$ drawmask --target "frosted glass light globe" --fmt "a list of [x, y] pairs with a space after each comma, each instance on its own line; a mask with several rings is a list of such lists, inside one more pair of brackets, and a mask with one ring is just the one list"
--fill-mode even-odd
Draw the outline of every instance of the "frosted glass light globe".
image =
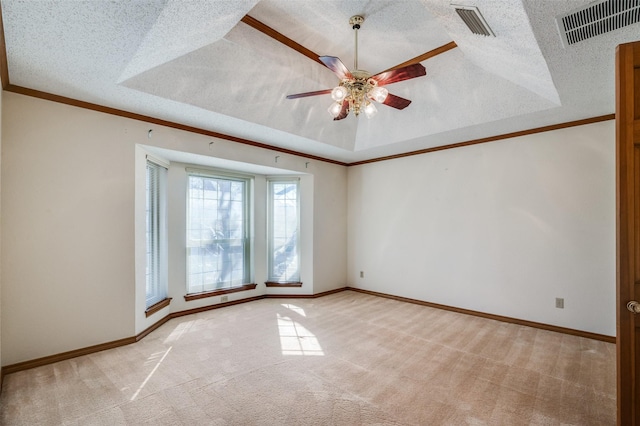
[[332, 104], [331, 105], [328, 109], [328, 111], [334, 118], [338, 116], [340, 113], [342, 109], [342, 104], [338, 102], [336, 102]]
[[370, 91], [368, 95], [370, 99], [371, 99], [377, 102], [382, 103], [385, 101], [388, 95], [388, 91], [386, 88], [382, 87], [375, 87], [370, 90]]
[[348, 91], [345, 87], [341, 86], [337, 86], [332, 90], [331, 95], [332, 99], [338, 102], [342, 101], [343, 100], [347, 97], [348, 93]]
[[372, 117], [377, 113], [377, 109], [373, 103], [369, 102], [368, 102], [364, 109], [365, 114], [367, 118], [371, 118]]

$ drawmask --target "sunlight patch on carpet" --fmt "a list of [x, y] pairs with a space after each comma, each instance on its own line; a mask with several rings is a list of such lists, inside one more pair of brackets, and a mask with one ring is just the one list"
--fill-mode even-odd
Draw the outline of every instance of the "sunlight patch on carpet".
[[306, 314], [303, 308], [297, 306], [292, 304], [281, 304], [281, 306], [291, 310], [304, 317], [306, 317]]
[[299, 323], [293, 320], [289, 317], [277, 314], [277, 321], [280, 338], [282, 354], [287, 355], [320, 356], [325, 356], [322, 348], [316, 336]]
[[180, 339], [185, 332], [187, 332], [196, 321], [187, 321], [179, 323], [171, 333], [162, 343], [167, 344], [175, 342]]
[[[145, 386], [150, 379], [154, 374], [169, 353], [173, 346], [170, 346], [157, 362], [155, 366], [148, 375], [134, 394], [129, 401], [134, 401], [140, 392]], [[148, 361], [150, 361], [157, 357], [160, 353], [155, 353], [149, 357]]]

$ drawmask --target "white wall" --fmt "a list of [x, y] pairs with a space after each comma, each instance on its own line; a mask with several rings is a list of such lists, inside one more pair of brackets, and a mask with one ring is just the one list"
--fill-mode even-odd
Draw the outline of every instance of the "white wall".
[[134, 145], [125, 128], [97, 113], [34, 99], [6, 92], [3, 101], [2, 214], [2, 291], [2, 362], [9, 364], [127, 337], [133, 335], [134, 285], [133, 230], [133, 185]]
[[[343, 270], [347, 268], [347, 209], [341, 209], [342, 202], [347, 200], [347, 184], [341, 185], [342, 180], [339, 175], [333, 174], [324, 176], [324, 186], [316, 185], [314, 192], [314, 206], [315, 206], [313, 219], [314, 231], [314, 293], [320, 293], [336, 288], [330, 284], [340, 280], [346, 285], [346, 278], [341, 275]], [[341, 256], [344, 250], [345, 256]]]
[[[132, 336], [180, 305], [177, 299], [185, 296], [183, 291], [176, 295], [170, 307], [148, 319], [144, 318], [144, 297], [140, 300], [136, 286], [136, 203], [137, 145], [146, 144], [253, 164], [274, 166], [274, 156], [279, 154], [278, 167], [314, 175], [305, 181], [313, 186], [313, 211], [301, 213], [330, 228], [344, 231], [341, 235], [334, 232], [312, 241], [313, 287], [297, 290], [317, 292], [344, 286], [346, 281], [346, 167], [330, 164], [306, 159], [168, 128], [10, 93], [4, 93], [1, 180], [2, 230], [1, 253], [2, 307], [2, 364], [7, 365]], [[229, 294], [229, 299], [251, 296], [253, 292]], [[153, 139], [146, 135], [152, 127]], [[208, 303], [204, 300], [188, 308]], [[316, 270], [332, 270], [317, 274]]]
[[[288, 289], [285, 293], [318, 293], [348, 285], [454, 306], [610, 335], [615, 334], [615, 226], [614, 125], [612, 121], [435, 153], [347, 168], [68, 106], [5, 92], [2, 101], [2, 156], [0, 166], [1, 267], [2, 297], [0, 308], [3, 366], [132, 336], [172, 311], [220, 301], [184, 303], [182, 291], [175, 295], [170, 307], [147, 319], [136, 286], [136, 178], [137, 146], [142, 144], [256, 165], [271, 166], [310, 175], [303, 182], [303, 198], [311, 193], [312, 199], [302, 211], [303, 220], [314, 225], [303, 249], [313, 276], [304, 276], [305, 286], [298, 290]], [[229, 300], [268, 292], [279, 293], [283, 289], [262, 289], [229, 295]], [[169, 268], [174, 289], [183, 271]], [[554, 297], [565, 297], [565, 310], [554, 308]], [[173, 191], [174, 202], [184, 203], [182, 196]], [[146, 137], [152, 127], [153, 138]]]
[[[349, 168], [349, 239], [348, 284], [355, 287], [457, 307], [615, 336], [615, 139], [614, 120], [594, 124]], [[555, 309], [555, 297], [565, 298], [565, 309]]]

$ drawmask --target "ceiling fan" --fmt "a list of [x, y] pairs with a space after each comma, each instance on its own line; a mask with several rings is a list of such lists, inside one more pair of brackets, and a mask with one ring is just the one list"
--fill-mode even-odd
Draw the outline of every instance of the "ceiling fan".
[[288, 95], [286, 99], [292, 99], [325, 94], [330, 94], [335, 102], [329, 107], [329, 113], [337, 120], [344, 119], [352, 111], [357, 117], [362, 111], [369, 118], [376, 114], [377, 110], [373, 102], [380, 103], [401, 110], [407, 107], [412, 101], [392, 94], [384, 86], [390, 84], [426, 75], [426, 70], [422, 64], [418, 63], [372, 75], [366, 71], [358, 69], [358, 31], [364, 19], [361, 15], [355, 15], [350, 18], [349, 23], [355, 31], [355, 49], [354, 70], [350, 71], [339, 58], [331, 56], [322, 56], [318, 58], [323, 64], [337, 75], [340, 80], [339, 85], [332, 89]]

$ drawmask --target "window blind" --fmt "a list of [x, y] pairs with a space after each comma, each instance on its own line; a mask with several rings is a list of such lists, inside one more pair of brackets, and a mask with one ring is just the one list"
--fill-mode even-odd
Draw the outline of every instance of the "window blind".
[[146, 306], [148, 307], [166, 298], [167, 294], [167, 251], [166, 190], [167, 168], [147, 158], [146, 177], [146, 277]]
[[268, 223], [268, 255], [269, 281], [278, 282], [300, 282], [300, 252], [299, 229], [300, 214], [299, 191], [299, 178], [280, 179], [271, 177], [268, 181], [268, 200], [269, 206]]

